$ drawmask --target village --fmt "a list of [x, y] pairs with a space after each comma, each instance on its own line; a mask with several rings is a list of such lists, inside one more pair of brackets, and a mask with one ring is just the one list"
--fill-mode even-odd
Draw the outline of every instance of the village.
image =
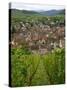
[[52, 23], [51, 21], [51, 25], [47, 25], [40, 23], [36, 24], [34, 23], [33, 25], [29, 25], [31, 24], [26, 22], [25, 24], [22, 22], [18, 23], [20, 24], [13, 26], [15, 27], [10, 29], [14, 29], [17, 31], [13, 33], [12, 34], [11, 38], [11, 42], [10, 42], [12, 47], [18, 47], [19, 46], [20, 47], [24, 45], [26, 45], [29, 50], [31, 50], [32, 53], [36, 53], [45, 54], [49, 52], [50, 51], [51, 51], [56, 48], [63, 48], [65, 45], [65, 41], [64, 43], [65, 39], [65, 30], [64, 23], [62, 23], [59, 25], [55, 26], [53, 21]]

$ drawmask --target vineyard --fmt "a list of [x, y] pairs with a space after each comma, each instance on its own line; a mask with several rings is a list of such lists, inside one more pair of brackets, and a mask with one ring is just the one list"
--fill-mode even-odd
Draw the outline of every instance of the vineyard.
[[65, 67], [65, 63], [64, 59], [65, 61], [64, 52], [65, 54], [64, 49], [57, 49], [53, 51], [55, 52], [46, 55], [42, 55], [36, 54], [34, 55], [28, 52], [27, 51], [25, 55], [24, 50], [23, 52], [22, 48], [19, 49], [12, 49], [12, 53], [11, 53], [12, 55], [11, 68], [12, 66], [11, 73], [12, 71], [11, 75], [12, 83], [11, 81], [13, 87], [18, 86], [29, 86], [34, 85], [32, 86], [37, 85], [43, 85], [58, 84], [63, 84], [65, 81], [65, 69], [64, 71]]

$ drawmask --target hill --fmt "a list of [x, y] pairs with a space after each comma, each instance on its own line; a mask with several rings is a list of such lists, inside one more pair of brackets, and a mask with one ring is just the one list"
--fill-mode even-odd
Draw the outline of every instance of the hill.
[[11, 10], [12, 14], [15, 15], [20, 15], [18, 16], [25, 15], [36, 15], [49, 16], [62, 15], [66, 14], [65, 13], [65, 10], [64, 9], [62, 10], [54, 10], [42, 11], [34, 11], [24, 10], [12, 9]]

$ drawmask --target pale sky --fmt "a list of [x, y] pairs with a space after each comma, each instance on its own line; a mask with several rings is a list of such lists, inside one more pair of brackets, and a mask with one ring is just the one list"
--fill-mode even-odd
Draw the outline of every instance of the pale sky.
[[18, 3], [14, 2], [12, 3], [11, 4], [11, 8], [15, 9], [26, 10], [37, 10], [35, 11], [40, 10], [44, 10], [45, 11], [53, 9], [59, 10], [60, 9], [64, 9], [64, 6], [60, 5], [50, 5], [38, 4], [32, 4], [22, 3]]

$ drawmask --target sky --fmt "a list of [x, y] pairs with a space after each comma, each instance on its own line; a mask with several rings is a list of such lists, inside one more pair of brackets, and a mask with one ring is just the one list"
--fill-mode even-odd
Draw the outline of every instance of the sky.
[[32, 4], [22, 3], [13, 2], [12, 4], [11, 2], [11, 8], [15, 9], [26, 10], [36, 10], [34, 11], [40, 10], [44, 10], [44, 11], [56, 9], [57, 10], [64, 9], [64, 6], [60, 5], [50, 5], [38, 4], [34, 4], [30, 3]]

